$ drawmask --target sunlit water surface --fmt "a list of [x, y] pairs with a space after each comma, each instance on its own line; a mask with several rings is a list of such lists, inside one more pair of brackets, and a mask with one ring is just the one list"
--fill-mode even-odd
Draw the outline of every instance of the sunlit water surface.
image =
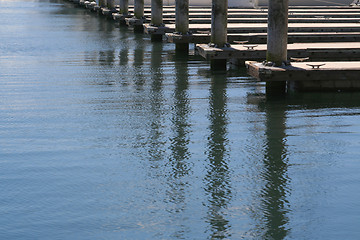
[[174, 56], [174, 45], [166, 43], [152, 43], [148, 37], [117, 26], [113, 22], [63, 1], [9, 1], [0, 0], [0, 179], [0, 239], [282, 239], [360, 239], [360, 95], [355, 93], [324, 93], [292, 94], [280, 100], [265, 100], [264, 86], [247, 77], [244, 69], [212, 74], [209, 70], [209, 64], [197, 57], [182, 58]]

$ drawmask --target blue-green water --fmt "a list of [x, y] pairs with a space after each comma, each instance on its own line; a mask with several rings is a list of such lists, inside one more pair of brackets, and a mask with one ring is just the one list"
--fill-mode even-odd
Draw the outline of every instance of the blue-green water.
[[148, 37], [117, 26], [112, 22], [62, 1], [0, 1], [0, 239], [282, 239], [360, 239], [360, 93], [324, 93], [292, 94], [283, 99], [267, 100], [264, 96], [264, 86], [248, 78], [244, 70], [230, 70], [226, 73], [210, 74], [209, 64], [194, 56], [187, 59], [175, 57], [173, 44], [152, 43]]

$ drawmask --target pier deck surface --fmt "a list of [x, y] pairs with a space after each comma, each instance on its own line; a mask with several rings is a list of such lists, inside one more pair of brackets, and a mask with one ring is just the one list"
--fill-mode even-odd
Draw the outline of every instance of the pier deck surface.
[[[309, 57], [311, 61], [319, 61], [342, 60], [360, 60], [360, 42], [332, 42], [330, 43], [300, 43], [288, 44], [288, 57]], [[241, 45], [231, 45], [230, 47], [220, 48], [212, 47], [207, 44], [198, 44], [196, 48], [197, 48], [199, 55], [208, 60], [217, 59], [238, 59], [239, 61], [254, 60], [265, 60], [266, 56], [267, 44], [252, 45], [254, 49], [252, 51], [247, 44]]]
[[[360, 80], [359, 76], [360, 72], [360, 61], [352, 62], [323, 62], [293, 63], [288, 66], [275, 67], [265, 66], [260, 62], [247, 61], [246, 64], [248, 74], [260, 81], [266, 82], [283, 81], [287, 81], [290, 87], [299, 90], [304, 90], [308, 91], [315, 90], [360, 90]], [[318, 68], [314, 68], [311, 66], [321, 66]]]
[[[290, 43], [305, 42], [303, 43], [310, 42], [349, 42], [360, 41], [360, 32], [343, 32], [339, 33], [335, 32], [300, 32], [298, 33], [294, 32], [288, 34], [288, 42]], [[205, 34], [197, 33], [188, 35], [184, 35], [173, 33], [167, 33], [166, 36], [168, 42], [175, 43], [209, 43], [211, 38], [210, 34]], [[248, 41], [249, 43], [264, 44], [267, 42], [267, 33], [230, 33], [227, 37], [229, 43], [233, 43], [235, 41]]]

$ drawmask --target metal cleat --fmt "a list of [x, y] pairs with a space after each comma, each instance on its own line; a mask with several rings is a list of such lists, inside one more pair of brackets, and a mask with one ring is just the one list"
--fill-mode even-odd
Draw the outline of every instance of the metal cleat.
[[238, 44], [245, 44], [249, 42], [250, 41], [233, 41], [233, 43]]
[[309, 60], [309, 57], [301, 58], [290, 57], [290, 60], [296, 62], [303, 62]]
[[246, 50], [255, 50], [253, 49], [259, 45], [244, 45], [242, 46], [248, 49]]
[[327, 65], [324, 63], [320, 63], [322, 64], [305, 64], [312, 67], [312, 69], [319, 69], [321, 65], [322, 66]]

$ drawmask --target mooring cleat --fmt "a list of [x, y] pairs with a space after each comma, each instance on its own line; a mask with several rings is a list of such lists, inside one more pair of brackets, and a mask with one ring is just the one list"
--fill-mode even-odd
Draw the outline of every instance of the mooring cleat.
[[238, 44], [245, 44], [249, 42], [250, 41], [233, 41], [233, 43]]
[[309, 57], [301, 58], [290, 57], [290, 60], [296, 62], [303, 62], [309, 60]]
[[312, 67], [312, 69], [318, 69], [322, 66], [327, 65], [324, 63], [320, 63], [322, 64], [305, 64]]
[[246, 48], [248, 49], [246, 50], [255, 50], [253, 49], [259, 45], [242, 45]]
[[201, 30], [197, 31], [197, 33], [210, 35], [211, 32], [209, 31], [199, 31]]

